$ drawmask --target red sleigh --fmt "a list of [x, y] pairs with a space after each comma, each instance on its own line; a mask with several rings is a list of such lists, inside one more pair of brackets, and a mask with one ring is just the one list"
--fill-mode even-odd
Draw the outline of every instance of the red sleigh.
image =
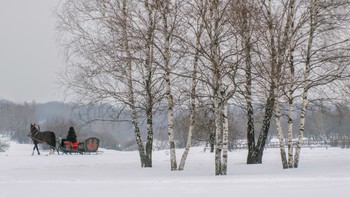
[[75, 142], [73, 143], [69, 141], [65, 141], [64, 144], [59, 146], [58, 150], [66, 154], [69, 153], [78, 153], [82, 154], [91, 153], [99, 153], [98, 149], [100, 140], [98, 138], [94, 137], [89, 137], [91, 138], [87, 138], [84, 142]]

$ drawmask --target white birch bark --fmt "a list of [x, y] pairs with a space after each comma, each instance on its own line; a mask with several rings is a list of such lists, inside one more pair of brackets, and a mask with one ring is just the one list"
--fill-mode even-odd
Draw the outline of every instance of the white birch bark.
[[245, 80], [246, 78], [245, 85], [245, 89], [244, 96], [246, 101], [247, 119], [247, 139], [248, 145], [247, 164], [257, 164], [256, 153], [255, 131], [254, 126], [254, 112], [252, 94], [252, 54], [251, 56], [252, 50], [251, 35], [252, 33], [250, 29], [249, 19], [249, 15], [247, 9], [250, 9], [246, 6], [244, 6], [244, 10], [242, 10], [242, 20], [243, 20], [242, 24], [243, 30], [241, 34], [242, 38], [242, 44], [245, 48], [244, 53], [245, 51]]
[[[294, 110], [293, 103], [293, 94], [292, 90], [293, 86], [292, 83], [289, 88], [290, 88], [288, 95], [289, 99], [288, 108], [288, 168], [293, 168], [294, 163], [293, 152], [294, 151], [293, 148], [293, 108]], [[292, 81], [294, 81], [294, 76], [292, 76]]]
[[[275, 100], [275, 119], [278, 137], [280, 144], [280, 148], [282, 164], [283, 168], [285, 169], [289, 168], [288, 162], [293, 162], [292, 136], [293, 127], [292, 123], [293, 123], [292, 115], [293, 105], [294, 70], [293, 59], [294, 41], [293, 37], [294, 21], [294, 8], [295, 0], [291, 0], [287, 2], [288, 10], [286, 17], [287, 17], [281, 46], [282, 47], [278, 52], [279, 56], [278, 60], [278, 64], [276, 72], [273, 76], [278, 77], [276, 76], [281, 76], [282, 72], [281, 68], [284, 64], [285, 54], [284, 50], [288, 50], [287, 56], [288, 54], [290, 59], [288, 63], [290, 70], [291, 81], [289, 81], [288, 90], [288, 124], [288, 161], [287, 159], [284, 144], [283, 127], [282, 129], [281, 117], [282, 115], [280, 110], [278, 86], [278, 79], [274, 79], [276, 86], [274, 90]], [[287, 43], [290, 39], [289, 44]]]
[[154, 40], [155, 22], [153, 17], [154, 13], [153, 2], [144, 1], [144, 6], [147, 11], [147, 30], [145, 40], [146, 38], [145, 55], [146, 59], [145, 64], [145, 81], [146, 103], [146, 118], [147, 132], [146, 155], [146, 167], [152, 167], [152, 162], [153, 140], [153, 101], [152, 84], [152, 80], [154, 65], [153, 67], [154, 62], [153, 58], [154, 54]]
[[173, 111], [174, 105], [173, 96], [171, 90], [171, 78], [170, 74], [171, 70], [170, 65], [170, 48], [171, 30], [169, 29], [168, 22], [168, 15], [170, 11], [169, 8], [169, 1], [164, 1], [159, 5], [161, 10], [162, 19], [163, 25], [164, 46], [163, 59], [163, 64], [164, 74], [166, 89], [166, 95], [168, 106], [167, 112], [168, 134], [168, 139], [170, 151], [170, 157], [171, 171], [177, 170], [177, 166], [175, 146], [174, 133], [173, 127], [174, 123], [174, 118]]
[[[277, 85], [274, 80], [272, 80], [269, 88], [269, 94], [265, 107], [265, 111], [264, 118], [261, 129], [260, 133], [256, 147], [256, 151], [257, 163], [262, 163], [263, 151], [264, 151], [267, 137], [270, 126], [270, 123], [273, 115], [274, 99], [275, 101], [274, 90], [275, 86]], [[272, 15], [272, 4], [271, 0], [269, 0], [268, 3], [267, 17], [268, 17], [269, 38], [271, 54], [270, 53], [271, 59], [271, 75], [274, 75], [279, 72], [276, 71], [278, 55], [277, 52], [278, 47], [276, 47], [275, 41], [274, 28], [273, 30], [274, 26]]]
[[298, 134], [298, 138], [294, 159], [294, 168], [298, 168], [299, 164], [301, 147], [302, 143], [303, 135], [304, 132], [306, 115], [308, 103], [308, 97], [307, 99], [308, 94], [310, 69], [311, 59], [311, 53], [314, 37], [314, 35], [316, 27], [316, 4], [319, 0], [312, 0], [310, 3], [310, 26], [308, 42], [306, 54], [306, 59], [304, 67], [304, 74], [302, 100], [302, 107], [300, 117], [300, 126]]
[[221, 175], [227, 175], [227, 171], [228, 153], [228, 135], [229, 131], [228, 124], [228, 106], [227, 102], [225, 102], [223, 112], [223, 145], [222, 162]]
[[[293, 152], [293, 114], [294, 106], [293, 108], [294, 100], [294, 86], [295, 80], [294, 57], [295, 39], [295, 35], [293, 34], [292, 33], [289, 48], [289, 54], [290, 54], [289, 58], [290, 78], [288, 94], [288, 168], [293, 168], [294, 163]], [[295, 16], [294, 18], [295, 8], [295, 0], [291, 0], [290, 3], [290, 10], [291, 24], [290, 31], [294, 33], [294, 24]]]
[[134, 93], [133, 81], [132, 76], [132, 59], [133, 59], [129, 48], [129, 44], [128, 39], [129, 41], [127, 30], [127, 18], [128, 18], [126, 10], [127, 6], [127, 0], [123, 0], [122, 3], [123, 8], [122, 11], [122, 20], [123, 24], [122, 27], [122, 31], [124, 43], [124, 49], [127, 55], [127, 72], [128, 96], [129, 104], [131, 112], [131, 121], [134, 128], [134, 132], [139, 153], [141, 162], [141, 167], [146, 167], [146, 162], [145, 156], [146, 158], [143, 142], [142, 142], [140, 129], [138, 123], [138, 118]]
[[222, 141], [222, 133], [223, 127], [222, 120], [221, 115], [222, 117], [222, 111], [221, 109], [222, 105], [221, 100], [219, 97], [219, 95], [216, 95], [214, 99], [214, 105], [215, 123], [216, 127], [215, 132], [216, 136], [215, 137], [215, 148], [216, 146], [215, 153], [215, 174], [217, 175], [221, 175], [222, 173], [222, 150], [223, 146]]
[[[278, 97], [276, 97], [275, 102], [275, 107], [274, 105], [275, 111], [275, 120], [277, 132], [277, 136], [278, 136], [280, 152], [282, 165], [283, 169], [287, 169], [288, 167], [286, 154], [284, 142], [283, 131], [280, 116], [281, 118], [280, 105], [278, 99]], [[277, 93], [277, 88], [275, 88], [275, 93], [275, 94], [279, 94]]]
[[300, 158], [300, 154], [303, 137], [303, 136], [305, 125], [306, 114], [308, 102], [307, 97], [307, 92], [308, 92], [305, 86], [307, 86], [307, 84], [305, 84], [304, 87], [304, 90], [302, 98], [302, 106], [300, 118], [300, 126], [298, 135], [298, 139], [297, 143], [296, 148], [294, 159], [294, 168], [298, 168]]
[[174, 103], [173, 105], [173, 99], [171, 93], [171, 87], [170, 83], [169, 74], [167, 74], [166, 77], [166, 88], [168, 104], [168, 134], [170, 150], [170, 155], [171, 169], [172, 171], [177, 170], [176, 152], [175, 149], [174, 132], [173, 127], [174, 123], [173, 110]]
[[[179, 169], [177, 169], [181, 171], [184, 170], [185, 165], [186, 161], [187, 158], [190, 150], [190, 148], [192, 144], [192, 138], [194, 126], [195, 120], [195, 98], [191, 98], [191, 103], [190, 116], [190, 124], [188, 133], [187, 137], [186, 146], [181, 158], [179, 165]], [[196, 80], [192, 80], [192, 89], [195, 89], [193, 88], [194, 82]], [[192, 93], [193, 95], [193, 90]]]
[[223, 130], [222, 113], [223, 102], [222, 91], [222, 85], [220, 72], [219, 51], [219, 29], [218, 25], [219, 19], [219, 9], [218, 11], [219, 1], [215, 0], [210, 2], [210, 6], [211, 26], [210, 32], [212, 37], [211, 44], [211, 62], [212, 66], [213, 88], [214, 112], [216, 129], [215, 132], [215, 137], [216, 141], [215, 143], [216, 147], [215, 154], [215, 175], [222, 175], [222, 150], [223, 146], [222, 135]]
[[197, 71], [199, 56], [199, 47], [202, 28], [200, 23], [198, 29], [199, 33], [198, 32], [196, 36], [196, 52], [194, 58], [192, 73], [191, 95], [190, 102], [190, 123], [186, 144], [186, 146], [181, 159], [179, 166], [179, 170], [184, 170], [185, 163], [189, 153], [192, 142], [192, 138], [195, 121], [195, 116], [196, 112], [195, 107], [196, 109], [196, 97]]

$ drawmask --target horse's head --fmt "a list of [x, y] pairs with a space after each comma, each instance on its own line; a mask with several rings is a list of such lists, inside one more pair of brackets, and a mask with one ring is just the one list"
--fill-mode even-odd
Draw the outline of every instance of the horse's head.
[[37, 126], [34, 122], [34, 124], [31, 124], [30, 127], [30, 133], [27, 135], [30, 137], [34, 136], [39, 130], [38, 128], [38, 124]]

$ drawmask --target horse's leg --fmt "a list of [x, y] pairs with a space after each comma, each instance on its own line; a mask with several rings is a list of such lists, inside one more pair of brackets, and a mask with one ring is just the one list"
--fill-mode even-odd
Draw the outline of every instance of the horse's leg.
[[36, 145], [34, 143], [33, 151], [32, 152], [32, 156], [34, 156], [34, 153]]

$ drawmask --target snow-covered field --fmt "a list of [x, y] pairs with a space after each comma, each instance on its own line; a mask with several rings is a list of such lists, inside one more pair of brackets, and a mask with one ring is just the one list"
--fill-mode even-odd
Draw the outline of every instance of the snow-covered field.
[[[204, 152], [202, 148], [192, 148], [184, 171], [171, 172], [170, 168], [168, 151], [154, 151], [153, 168], [141, 168], [137, 152], [123, 152], [107, 150], [101, 155], [54, 155], [46, 156], [48, 152], [44, 152], [39, 156], [31, 156], [32, 145], [21, 145], [13, 143], [8, 151], [0, 154], [0, 197], [22, 197], [26, 196], [65, 197], [79, 196], [124, 197], [140, 196], [147, 197], [180, 197], [195, 196], [206, 197], [231, 196], [248, 197], [252, 196], [267, 197], [286, 197], [305, 196], [326, 197], [339, 195], [344, 196], [350, 196], [350, 149], [328, 148], [302, 149], [300, 168], [285, 170], [281, 168], [278, 149], [266, 149], [264, 156], [263, 165], [245, 165], [245, 159], [248, 152], [240, 150], [229, 153], [228, 176], [214, 176], [214, 155], [208, 152]], [[179, 160], [182, 150], [177, 150]]]

